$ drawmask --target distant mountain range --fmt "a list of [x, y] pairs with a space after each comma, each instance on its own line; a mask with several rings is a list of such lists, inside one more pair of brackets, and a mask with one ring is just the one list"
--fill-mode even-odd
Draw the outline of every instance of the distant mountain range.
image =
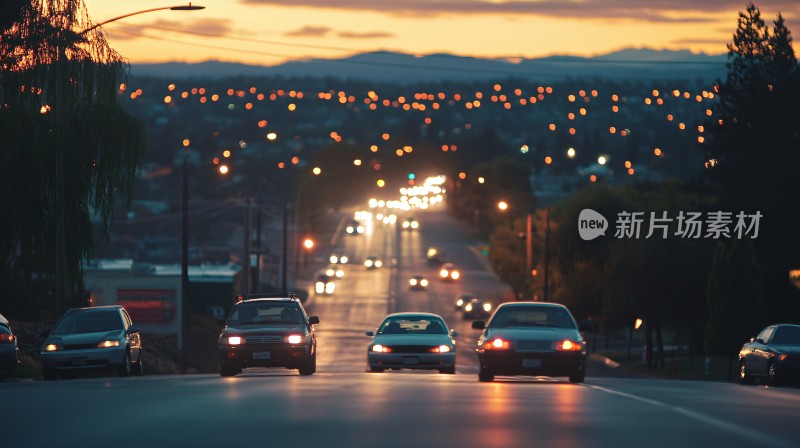
[[356, 79], [380, 82], [399, 82], [404, 83], [423, 82], [464, 81], [510, 78], [523, 78], [546, 81], [568, 78], [597, 78], [633, 80], [698, 79], [712, 81], [725, 75], [727, 58], [725, 54], [716, 55], [698, 54], [683, 50], [627, 49], [595, 57], [557, 56], [530, 59], [518, 58], [505, 58], [489, 59], [440, 54], [433, 54], [422, 56], [386, 51], [364, 53], [341, 59], [312, 59], [289, 62], [273, 66], [263, 66], [211, 61], [196, 63], [175, 62], [132, 65], [131, 76], [143, 76], [173, 78], [220, 78], [242, 76], [269, 76]]

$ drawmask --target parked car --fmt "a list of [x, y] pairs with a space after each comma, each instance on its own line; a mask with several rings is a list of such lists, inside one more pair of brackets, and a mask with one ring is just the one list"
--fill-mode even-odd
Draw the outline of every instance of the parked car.
[[800, 379], [800, 325], [788, 324], [781, 324], [768, 326], [748, 342], [744, 344], [739, 353], [740, 383], [745, 384], [752, 384], [755, 377], [762, 379], [771, 385], [778, 385]]
[[61, 317], [45, 340], [41, 351], [42, 373], [45, 380], [54, 380], [58, 375], [71, 376], [79, 373], [95, 371], [116, 371], [119, 376], [142, 375], [144, 370], [142, 351], [142, 343], [139, 328], [134, 325], [128, 313], [122, 306], [113, 305], [70, 309]]
[[[478, 379], [482, 382], [492, 381], [496, 375], [568, 376], [571, 383], [583, 383], [585, 376], [586, 344], [573, 317], [567, 308], [561, 304], [537, 302], [510, 302], [501, 304], [495, 311], [487, 324], [482, 320], [474, 321], [471, 327], [483, 330], [477, 345], [479, 364]], [[583, 323], [580, 331], [589, 331], [589, 323]]]
[[0, 316], [0, 377], [13, 375], [19, 363], [19, 352], [17, 339], [13, 332], [9, 322], [1, 313]]
[[244, 368], [255, 367], [280, 367], [299, 370], [300, 375], [312, 375], [316, 372], [317, 344], [314, 325], [320, 323], [317, 316], [308, 316], [297, 296], [289, 294], [276, 296], [248, 296], [234, 305], [225, 322], [224, 327], [219, 336], [218, 345], [220, 359], [219, 366], [219, 374], [224, 377], [238, 375]]
[[457, 332], [448, 329], [446, 322], [438, 315], [430, 313], [395, 313], [386, 316], [375, 331], [368, 331], [364, 334], [373, 338], [367, 349], [367, 360], [370, 372], [381, 372], [388, 368], [396, 370], [403, 369], [415, 369], [436, 370], [445, 374], [454, 374], [456, 362], [456, 340]]

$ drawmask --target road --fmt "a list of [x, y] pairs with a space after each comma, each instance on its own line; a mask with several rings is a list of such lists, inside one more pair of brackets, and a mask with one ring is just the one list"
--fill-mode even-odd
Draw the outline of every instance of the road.
[[[453, 296], [462, 290], [502, 300], [510, 294], [471, 247], [469, 236], [446, 213], [433, 211], [417, 214], [422, 229], [405, 233], [383, 224], [369, 225], [365, 236], [343, 236], [340, 242], [352, 259], [333, 296], [312, 296], [307, 303], [308, 313], [320, 316], [318, 374], [301, 378], [295, 371], [254, 369], [234, 378], [205, 375], [88, 378], [53, 382], [0, 383], [0, 447], [186, 446], [397, 447], [800, 447], [800, 390], [794, 388], [750, 387], [724, 383], [631, 378], [593, 363], [585, 384], [571, 384], [564, 378], [500, 377], [493, 383], [478, 383], [476, 359], [471, 349], [478, 334], [453, 311]], [[365, 373], [367, 330], [374, 329], [388, 311], [431, 311], [442, 315], [459, 333], [457, 375], [399, 371]], [[458, 264], [464, 275], [460, 283], [443, 283], [435, 277], [436, 266], [426, 264], [423, 250], [434, 244], [445, 249], [449, 260]], [[407, 278], [417, 273], [428, 275], [432, 283], [428, 291], [408, 291]], [[359, 262], [368, 255], [380, 256], [387, 265], [369, 272]]]

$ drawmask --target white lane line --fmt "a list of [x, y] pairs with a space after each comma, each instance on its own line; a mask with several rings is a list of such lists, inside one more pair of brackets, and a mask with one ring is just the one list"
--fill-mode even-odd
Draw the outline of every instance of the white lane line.
[[764, 447], [787, 448], [797, 447], [797, 445], [772, 436], [766, 433], [746, 428], [706, 415], [678, 406], [672, 405], [659, 401], [627, 393], [614, 390], [599, 386], [586, 384], [587, 387], [640, 402], [667, 409], [703, 423], [715, 426], [727, 432], [733, 433], [756, 442], [756, 446]]

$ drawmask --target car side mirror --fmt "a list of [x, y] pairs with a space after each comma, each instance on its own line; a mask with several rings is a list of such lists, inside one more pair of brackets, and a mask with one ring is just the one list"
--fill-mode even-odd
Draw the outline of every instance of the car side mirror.
[[581, 321], [579, 325], [579, 331], [583, 333], [590, 332], [594, 331], [595, 327], [595, 326], [594, 322], [590, 321]]
[[139, 333], [140, 331], [139, 327], [135, 325], [131, 325], [126, 332], [130, 334]]
[[365, 334], [367, 336], [373, 337], [374, 336], [374, 332], [372, 331], [366, 331]]
[[312, 325], [319, 324], [320, 321], [318, 316], [310, 316], [308, 320], [309, 325]]
[[755, 338], [751, 337], [749, 340], [750, 343], [753, 343], [755, 340]]
[[458, 332], [456, 330], [452, 329], [450, 333], [453, 338], [454, 336], [454, 338], [458, 336]]
[[475, 320], [477, 321], [473, 321], [471, 325], [473, 329], [482, 330], [486, 328], [486, 326], [485, 321], [481, 320]]

